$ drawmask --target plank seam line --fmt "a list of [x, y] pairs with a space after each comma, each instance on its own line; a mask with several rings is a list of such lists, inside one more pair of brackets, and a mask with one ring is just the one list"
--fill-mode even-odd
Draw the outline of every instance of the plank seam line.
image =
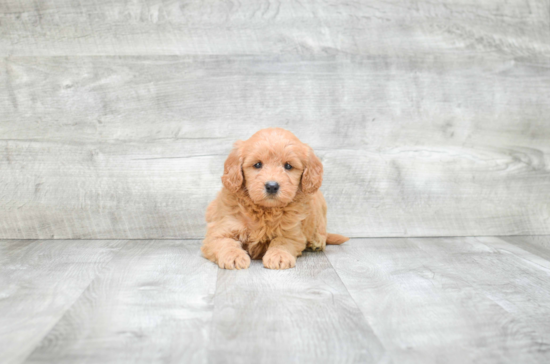
[[146, 238], [132, 239], [122, 238], [86, 238], [85, 239], [79, 238], [69, 238], [57, 239], [53, 238], [35, 239], [6, 238], [0, 238], [0, 241], [104, 241], [113, 240], [134, 241], [145, 241], [158, 240], [162, 240], [171, 241], [169, 240], [178, 241], [201, 241], [205, 238]]
[[[90, 279], [90, 282], [84, 287], [80, 293], [75, 299], [64, 311], [57, 320], [53, 323], [48, 331], [41, 337], [39, 341], [37, 341], [37, 345], [29, 353], [20, 363], [26, 363], [29, 358], [40, 346], [45, 339], [72, 308], [81, 297], [84, 292], [86, 291], [102, 272], [108, 268], [113, 260], [120, 252], [124, 247], [126, 243], [121, 245], [119, 249], [118, 249], [106, 263], [104, 268]], [[27, 239], [30, 240], [36, 240], [34, 239]]]
[[422, 236], [412, 235], [406, 236], [402, 235], [380, 236], [370, 236], [354, 237], [350, 237], [350, 239], [380, 239], [389, 238], [387, 239], [394, 238], [452, 238], [475, 237], [521, 237], [525, 236], [530, 237], [539, 236], [543, 237], [544, 236], [550, 236], [550, 234], [519, 234], [497, 235], [494, 234], [490, 235], [478, 235], [475, 234], [471, 235], [430, 235]]
[[[475, 281], [466, 281], [467, 285], [474, 290], [481, 296], [492, 302], [496, 305], [500, 307], [503, 311], [511, 315], [514, 313], [507, 308], [496, 299], [492, 297], [488, 292]], [[426, 254], [430, 254], [430, 252], [426, 250], [419, 244], [412, 242], [418, 249]], [[520, 323], [525, 325], [525, 327], [529, 328], [529, 325], [521, 318], [516, 318]], [[521, 260], [526, 260], [522, 258], [511, 252], [508, 251], [506, 252]], [[492, 247], [483, 242], [478, 240], [477, 242], [491, 249]], [[535, 333], [540, 334], [539, 332], [535, 330]], [[505, 242], [509, 245], [511, 243]]]
[[390, 356], [390, 353], [381, 340], [380, 337], [366, 317], [354, 298], [351, 294], [348, 288], [345, 284], [335, 268], [330, 260], [327, 255], [325, 251], [321, 252], [323, 253], [330, 266], [331, 267], [345, 289], [353, 303], [362, 316], [372, 332], [378, 340], [386, 355]]
[[[111, 238], [34, 238], [30, 239], [12, 238], [0, 238], [0, 241], [16, 240], [17, 241], [73, 241], [112, 240], [136, 241], [153, 240], [197, 241], [202, 241], [205, 237], [177, 238], [160, 238], [156, 237], [138, 238], [134, 238], [130, 239], [122, 237], [115, 237]], [[446, 235], [438, 236], [374, 236], [350, 237], [350, 239], [380, 239], [409, 238], [454, 238], [477, 237], [541, 237], [550, 236], [550, 234], [519, 234], [517, 235], [452, 235], [444, 236]]]
[[215, 305], [218, 292], [218, 287], [220, 270], [222, 270], [216, 265], [216, 280], [214, 293], [212, 297], [212, 313], [210, 321], [208, 328], [207, 339], [208, 344], [206, 347], [206, 363], [210, 363], [210, 350], [212, 343], [212, 335], [214, 323], [214, 316], [216, 312], [216, 305]]

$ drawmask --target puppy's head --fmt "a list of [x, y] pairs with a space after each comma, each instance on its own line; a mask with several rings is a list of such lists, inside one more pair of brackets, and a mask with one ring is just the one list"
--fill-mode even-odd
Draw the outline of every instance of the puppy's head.
[[323, 166], [321, 162], [315, 155], [312, 148], [303, 143], [289, 131], [278, 128], [262, 129], [245, 141], [236, 142], [232, 151], [225, 162], [222, 182], [229, 191], [236, 193], [241, 190], [247, 191], [248, 195], [255, 204], [267, 207], [278, 207], [286, 205], [292, 201], [300, 190], [306, 194], [311, 194], [317, 191], [322, 183]]

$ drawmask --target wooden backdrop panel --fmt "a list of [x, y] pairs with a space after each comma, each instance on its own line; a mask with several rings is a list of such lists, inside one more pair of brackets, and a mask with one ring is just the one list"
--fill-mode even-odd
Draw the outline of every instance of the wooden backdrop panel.
[[470, 2], [449, 0], [438, 4], [407, 1], [369, 2], [344, 1], [204, 3], [110, 1], [78, 2], [66, 0], [37, 2], [6, 0], [0, 4], [0, 143], [0, 238], [200, 238], [205, 233], [204, 210], [219, 189], [223, 163], [232, 143], [268, 126], [286, 127], [315, 148], [325, 166], [324, 192], [329, 204], [329, 230], [352, 236], [420, 236], [550, 234], [550, 103], [550, 15], [547, 1]]
[[499, 0], [485, 1], [463, 0], [445, 0], [434, 2], [410, 0], [367, 1], [349, 0], [294, 0], [280, 1], [258, 0], [225, 1], [107, 0], [82, 1], [66, 0], [3, 0], [0, 6], [0, 55], [145, 55], [288, 54], [359, 54], [364, 55], [454, 52], [458, 50], [479, 51], [499, 51], [518, 56], [550, 54], [550, 21], [548, 11], [548, 0]]
[[549, 233], [550, 175], [548, 169], [550, 146], [550, 125], [543, 116], [550, 114], [550, 69], [538, 64], [483, 57], [457, 55], [423, 58], [395, 59], [339, 55], [325, 58], [296, 56], [278, 57], [63, 57], [13, 57], [2, 60], [2, 83], [9, 86], [0, 91], [2, 107], [1, 169], [3, 184], [0, 194], [0, 237], [5, 238], [192, 238], [204, 235], [204, 209], [220, 188], [223, 162], [234, 140], [248, 138], [256, 129], [280, 125], [295, 132], [302, 140], [312, 145], [323, 161], [326, 171], [323, 189], [329, 203], [329, 230], [354, 236], [397, 236], [519, 234]]

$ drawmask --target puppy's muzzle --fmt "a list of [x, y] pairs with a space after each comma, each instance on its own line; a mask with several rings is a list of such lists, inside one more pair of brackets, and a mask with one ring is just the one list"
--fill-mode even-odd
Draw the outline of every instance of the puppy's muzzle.
[[279, 189], [279, 185], [277, 182], [273, 181], [267, 181], [265, 185], [265, 189], [268, 194], [273, 195], [277, 193]]

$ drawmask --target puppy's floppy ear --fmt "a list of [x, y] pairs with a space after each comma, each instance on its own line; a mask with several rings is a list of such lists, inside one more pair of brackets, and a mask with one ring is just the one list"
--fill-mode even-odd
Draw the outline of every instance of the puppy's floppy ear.
[[307, 194], [311, 194], [317, 191], [320, 187], [322, 183], [323, 171], [323, 166], [321, 162], [318, 157], [314, 154], [313, 150], [309, 146], [308, 158], [305, 164], [305, 168], [302, 175], [301, 186], [303, 192]]
[[223, 184], [227, 189], [233, 193], [236, 193], [242, 186], [244, 180], [242, 170], [242, 160], [241, 151], [242, 141], [237, 141], [234, 145], [232, 150], [225, 162], [224, 167], [224, 173], [221, 179]]

